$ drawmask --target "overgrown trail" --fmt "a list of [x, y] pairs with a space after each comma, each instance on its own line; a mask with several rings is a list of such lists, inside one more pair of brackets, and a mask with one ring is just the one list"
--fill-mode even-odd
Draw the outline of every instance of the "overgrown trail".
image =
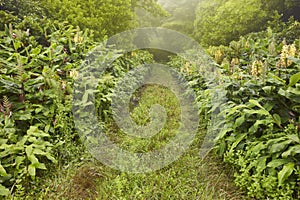
[[[229, 177], [230, 171], [220, 164], [221, 162], [211, 154], [203, 160], [199, 156], [199, 149], [201, 145], [201, 140], [204, 136], [206, 130], [200, 128], [199, 133], [190, 149], [178, 160], [169, 166], [155, 172], [143, 174], [136, 174], [124, 173], [110, 168], [101, 164], [89, 164], [77, 169], [75, 174], [69, 181], [63, 196], [68, 199], [101, 199], [130, 200], [153, 199], [166, 200], [171, 199], [178, 200], [188, 200], [201, 199], [205, 200], [228, 199], [244, 199], [240, 191], [235, 188], [233, 182], [233, 178]], [[137, 92], [135, 96], [139, 101], [133, 101], [131, 106], [132, 112], [132, 117], [137, 123], [142, 125], [148, 122], [148, 118], [149, 108], [154, 104], [161, 104], [166, 110], [168, 117], [166, 124], [162, 131], [148, 141], [144, 139], [133, 139], [120, 132], [115, 126], [111, 125], [110, 130], [110, 137], [121, 146], [131, 151], [144, 151], [159, 148], [174, 134], [179, 122], [178, 116], [180, 112], [178, 103], [173, 93], [166, 88], [156, 85], [148, 85]]]

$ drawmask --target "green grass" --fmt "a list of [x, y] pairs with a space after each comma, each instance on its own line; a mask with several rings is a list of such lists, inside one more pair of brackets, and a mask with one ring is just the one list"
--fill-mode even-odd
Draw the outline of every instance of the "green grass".
[[147, 152], [152, 150], [161, 148], [175, 135], [180, 124], [180, 114], [179, 103], [177, 100], [175, 95], [167, 90], [166, 88], [155, 85], [153, 85], [142, 89], [142, 90], [137, 92], [137, 95], [144, 94], [139, 97], [139, 103], [135, 107], [131, 104], [131, 117], [135, 123], [141, 126], [145, 125], [150, 122], [149, 112], [152, 105], [158, 104], [164, 107], [166, 111], [167, 115], [167, 119], [165, 125], [159, 133], [148, 139], [133, 137], [130, 136], [121, 131], [114, 123], [110, 125], [109, 133], [110, 139], [117, 143], [120, 147], [129, 151], [136, 152]]
[[[205, 158], [201, 159], [199, 155], [199, 149], [205, 134], [205, 128], [200, 127], [197, 135], [190, 149], [176, 161], [170, 165], [160, 170], [150, 173], [134, 174], [121, 172], [110, 168], [94, 160], [83, 161], [78, 165], [73, 165], [59, 171], [55, 177], [45, 181], [45, 185], [47, 185], [39, 195], [39, 199], [78, 199], [121, 200], [148, 200], [152, 199], [165, 200], [171, 199], [186, 200], [202, 199], [206, 200], [231, 199], [246, 199], [241, 192], [234, 186], [232, 174], [228, 167], [223, 166], [221, 161], [211, 153]], [[120, 145], [121, 147], [134, 152], [143, 151], [143, 152], [163, 147], [170, 137], [175, 136], [179, 123], [180, 109], [177, 101], [173, 93], [166, 88], [156, 85], [149, 85], [136, 92], [136, 96], [140, 99], [139, 102], [131, 105], [131, 114], [136, 123], [143, 125], [149, 123], [149, 110], [152, 104], [161, 104], [166, 110], [168, 118], [165, 127], [156, 135], [149, 139], [131, 138], [118, 129], [114, 124], [109, 124], [108, 129], [110, 138]], [[37, 199], [36, 194], [32, 194], [28, 199]]]

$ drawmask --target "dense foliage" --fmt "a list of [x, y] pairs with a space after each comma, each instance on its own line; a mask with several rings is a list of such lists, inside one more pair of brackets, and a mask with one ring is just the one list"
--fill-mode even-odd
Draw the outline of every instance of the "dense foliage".
[[51, 31], [47, 38], [47, 44], [50, 46], [43, 46], [37, 42], [34, 36], [30, 36], [30, 32], [15, 29], [11, 26], [5, 28], [5, 33], [1, 36], [0, 67], [1, 65], [0, 77], [0, 94], [1, 98], [0, 111], [0, 154], [1, 162], [0, 167], [1, 171], [0, 178], [1, 195], [6, 195], [16, 189], [21, 192], [23, 186], [30, 183], [30, 179], [34, 180], [37, 173], [37, 169], [46, 169], [47, 160], [56, 163], [60, 153], [65, 153], [61, 149], [62, 144], [66, 147], [76, 141], [75, 129], [71, 111], [72, 103], [72, 87], [73, 81], [76, 76], [76, 69], [80, 66], [80, 61], [92, 45], [87, 32], [83, 32], [66, 24], [54, 24], [45, 24]]
[[[81, 144], [74, 125], [72, 112], [73, 86], [74, 81], [78, 75], [78, 71], [86, 54], [96, 45], [93, 41], [89, 31], [83, 31], [65, 23], [54, 23], [46, 20], [43, 24], [43, 28], [35, 26], [33, 22], [29, 23], [25, 20], [19, 26], [23, 27], [27, 25], [34, 26], [39, 31], [36, 37], [31, 35], [30, 30], [24, 31], [15, 28], [10, 25], [5, 27], [5, 31], [1, 32], [0, 71], [0, 98], [0, 156], [1, 160], [0, 167], [0, 194], [5, 196], [10, 194], [21, 195], [23, 190], [28, 190], [38, 174], [40, 170], [46, 170], [48, 166], [54, 167], [49, 163], [62, 164], [75, 158], [78, 159]], [[110, 105], [112, 89], [119, 79], [134, 67], [146, 62], [152, 62], [152, 56], [147, 52], [134, 52], [117, 59], [103, 76], [98, 88], [96, 107], [99, 112], [99, 118], [104, 122], [111, 119]], [[41, 40], [40, 35], [44, 35]]]
[[[286, 24], [281, 24], [280, 32], [276, 32], [270, 28], [265, 31], [250, 34], [237, 41], [232, 41], [229, 46], [221, 46], [211, 47], [206, 50], [215, 61], [217, 69], [211, 80], [205, 71], [209, 71], [211, 66], [209, 60], [203, 61], [203, 55], [196, 52], [189, 52], [181, 57], [172, 58], [169, 65], [180, 69], [197, 93], [200, 108], [199, 112], [203, 120], [209, 125], [217, 113], [219, 113], [212, 127], [212, 138], [216, 137], [217, 149], [221, 157], [235, 169], [235, 183], [240, 187], [246, 190], [249, 196], [259, 199], [299, 199], [300, 195], [298, 190], [300, 178], [299, 154], [300, 150], [300, 112], [299, 108], [300, 86], [300, 55], [299, 51], [300, 47], [299, 34], [294, 30], [292, 35], [290, 30], [300, 26], [298, 21], [291, 21]], [[215, 94], [221, 94], [223, 100], [221, 104], [215, 100]], [[184, 58], [188, 58], [194, 62], [187, 62]], [[216, 85], [210, 84], [209, 81], [213, 81]]]
[[[128, 0], [91, 0], [87, 2], [79, 0], [44, 0], [40, 1], [32, 0], [23, 0], [19, 1], [1, 0], [0, 3], [0, 10], [5, 11], [7, 16], [10, 13], [22, 20], [26, 16], [31, 16], [37, 19], [44, 18], [60, 21], [65, 21], [74, 26], [78, 26], [83, 30], [87, 28], [94, 31], [94, 39], [98, 40], [102, 40], [104, 36], [111, 36], [115, 34], [135, 27], [137, 23], [136, 21], [135, 8], [142, 8], [154, 15], [166, 15], [165, 11], [157, 4], [155, 0], [134, 0], [136, 1]], [[7, 22], [4, 18], [4, 23]]]
[[281, 0], [277, 1], [257, 0], [244, 0], [240, 1], [232, 0], [214, 0], [210, 1], [201, 1], [198, 6], [196, 11], [195, 30], [195, 38], [205, 45], [214, 45], [229, 44], [232, 40], [236, 40], [241, 36], [249, 33], [263, 30], [267, 28], [268, 24], [267, 22], [275, 18], [277, 18], [275, 13], [283, 14], [285, 18], [289, 18], [293, 13], [288, 12], [290, 9], [299, 7], [299, 1], [287, 0], [289, 1]]
[[261, 199], [265, 198], [280, 199], [288, 199], [299, 198], [298, 188], [299, 180], [299, 165], [298, 161], [300, 136], [298, 127], [300, 123], [299, 96], [299, 82], [300, 78], [299, 69], [299, 39], [290, 44], [286, 44], [285, 40], [275, 40], [276, 36], [270, 29], [262, 36], [256, 34], [243, 38], [237, 42], [232, 42], [228, 48], [217, 48], [211, 49], [224, 71], [223, 73], [230, 77], [224, 82], [227, 93], [227, 104], [222, 113], [225, 119], [223, 123], [224, 127], [218, 138], [220, 154], [224, 156], [224, 160], [234, 166], [237, 171], [235, 175], [236, 184], [248, 190], [248, 195]]
[[[292, 18], [286, 22], [280, 21], [280, 13], [285, 21], [292, 15], [297, 18], [295, 11], [299, 6], [298, 1], [290, 0], [269, 1], [265, 0], [225, 0], [201, 1], [196, 9], [197, 0], [193, 0], [189, 6], [178, 3], [179, 7], [168, 5], [169, 15], [158, 5], [156, 0], [91, 0], [87, 2], [76, 0], [23, 0], [19, 1], [0, 0], [0, 197], [13, 195], [22, 198], [44, 177], [43, 171], [57, 168], [75, 159], [79, 160], [85, 149], [77, 134], [74, 123], [72, 109], [74, 82], [78, 75], [82, 63], [88, 53], [97, 45], [96, 41], [137, 26], [136, 8], [138, 11], [140, 24], [163, 26], [192, 35], [205, 45], [210, 46], [206, 50], [216, 62], [196, 51], [164, 59], [168, 53], [157, 50], [134, 51], [120, 57], [108, 67], [98, 84], [95, 105], [100, 121], [107, 124], [106, 130], [114, 134], [116, 128], [112, 118], [111, 103], [112, 94], [118, 81], [131, 70], [143, 64], [169, 60], [168, 65], [179, 71], [196, 92], [200, 115], [207, 128], [214, 128], [219, 133], [216, 141], [216, 149], [222, 158], [234, 168], [235, 183], [246, 191], [250, 197], [261, 199], [299, 199], [300, 167], [300, 72], [300, 23]], [[132, 118], [144, 125], [148, 120], [147, 109], [156, 99], [142, 96], [143, 87], [131, 98]], [[147, 144], [142, 140], [133, 140], [123, 136], [122, 146], [145, 151]], [[153, 95], [165, 90], [153, 85], [147, 92]], [[212, 72], [215, 79], [206, 76], [212, 64], [217, 70]], [[219, 116], [216, 126], [211, 127], [213, 113]], [[85, 105], [90, 106], [89, 90], [84, 95]], [[147, 106], [134, 108], [140, 97]], [[136, 76], [125, 87], [130, 88], [134, 82], [143, 81]], [[223, 102], [213, 102], [219, 94], [223, 95]], [[149, 147], [158, 149], [158, 145], [152, 139]], [[175, 105], [170, 94], [167, 100]], [[168, 125], [172, 131], [173, 122], [173, 118]], [[167, 135], [173, 132], [163, 129]], [[149, 15], [153, 21], [146, 22]], [[103, 46], [103, 55], [107, 52]], [[165, 19], [158, 16], [169, 16]], [[228, 46], [216, 46], [222, 44]]]

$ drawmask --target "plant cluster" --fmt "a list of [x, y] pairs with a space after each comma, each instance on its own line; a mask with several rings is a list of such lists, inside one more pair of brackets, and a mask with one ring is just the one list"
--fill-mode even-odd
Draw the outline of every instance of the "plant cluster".
[[[299, 131], [300, 117], [299, 101], [300, 93], [300, 56], [299, 51], [300, 47], [299, 38], [288, 44], [285, 39], [281, 40], [279, 34], [273, 33], [270, 27], [267, 31], [243, 37], [238, 41], [231, 42], [229, 46], [211, 47], [208, 51], [214, 58], [222, 71], [227, 102], [220, 114], [224, 118], [217, 141], [217, 147], [220, 154], [224, 157], [224, 161], [230, 164], [236, 169], [235, 178], [236, 184], [248, 191], [249, 196], [261, 199], [269, 198], [276, 199], [290, 199], [299, 198], [299, 178], [300, 167], [299, 163], [300, 143], [300, 135]], [[294, 26], [299, 22], [295, 22], [290, 26]]]
[[[249, 196], [261, 199], [296, 199], [300, 196], [298, 189], [300, 179], [299, 175], [300, 169], [299, 159], [300, 149], [300, 134], [299, 130], [300, 120], [300, 72], [300, 41], [295, 37], [297, 33], [288, 31], [298, 26], [299, 22], [290, 20], [287, 24], [280, 23], [275, 31], [269, 28], [265, 31], [250, 34], [241, 38], [237, 41], [233, 41], [227, 46], [212, 46], [206, 50], [216, 64], [212, 64], [201, 52], [188, 52], [180, 57], [176, 56], [170, 59], [169, 65], [180, 70], [196, 93], [201, 119], [212, 129], [210, 133], [217, 144], [216, 149], [225, 162], [233, 166], [235, 170], [235, 183], [247, 191]], [[218, 95], [221, 99], [217, 100]]]
[[[88, 54], [98, 44], [93, 42], [92, 35], [89, 30], [82, 31], [66, 23], [53, 22], [49, 20], [41, 20], [42, 23], [34, 22], [30, 16], [17, 24], [17, 29], [10, 25], [5, 27], [4, 31], [0, 33], [0, 78], [0, 173], [0, 194], [6, 196], [10, 194], [16, 194], [20, 195], [35, 184], [38, 184], [38, 179], [42, 174], [41, 170], [46, 170], [47, 166], [55, 167], [52, 163], [62, 165], [72, 159], [79, 159], [78, 152], [82, 145], [75, 128], [72, 111], [74, 83], [83, 67], [83, 62]], [[110, 107], [113, 89], [120, 79], [131, 70], [145, 63], [153, 62], [153, 56], [146, 51], [135, 51], [122, 56], [109, 65], [99, 82], [95, 95], [97, 100], [95, 104], [100, 122], [107, 122], [112, 119]], [[102, 54], [108, 52], [104, 46], [99, 53], [100, 60]], [[89, 98], [86, 94], [86, 102], [80, 103], [88, 103]], [[131, 82], [128, 87], [135, 83]]]
[[86, 52], [94, 45], [90, 39], [88, 31], [83, 32], [78, 29], [63, 23], [45, 23], [41, 29], [45, 30], [44, 37], [46, 44], [40, 42], [31, 34], [30, 29], [26, 31], [15, 29], [11, 26], [6, 26], [5, 31], [1, 32], [0, 45], [0, 151], [0, 195], [4, 196], [14, 193], [22, 193], [23, 189], [35, 184], [36, 176], [50, 164], [60, 162], [62, 157], [66, 160], [68, 148], [74, 143], [78, 143], [76, 132], [72, 118], [72, 87], [74, 80], [78, 74], [77, 71]]

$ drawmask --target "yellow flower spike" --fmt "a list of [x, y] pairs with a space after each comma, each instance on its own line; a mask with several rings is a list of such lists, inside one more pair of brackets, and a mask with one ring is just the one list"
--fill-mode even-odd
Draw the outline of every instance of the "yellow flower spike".
[[257, 70], [256, 63], [255, 60], [252, 64], [251, 68], [251, 72], [252, 76], [257, 77], [258, 73]]
[[291, 44], [293, 45], [284, 45], [281, 53], [281, 65], [282, 63], [284, 67], [287, 67], [293, 64], [293, 61], [287, 58], [290, 57], [295, 57], [297, 52], [297, 50], [295, 44]]
[[215, 56], [215, 60], [217, 63], [221, 63], [222, 61], [223, 53], [220, 49], [216, 51]]
[[295, 44], [291, 44], [293, 45], [290, 45], [290, 56], [293, 56], [293, 58], [296, 54], [297, 50]]
[[251, 70], [251, 74], [255, 77], [256, 77], [262, 74], [263, 72], [263, 65], [262, 61], [258, 60], [256, 60], [252, 63]]
[[287, 45], [285, 44], [282, 49], [280, 56], [280, 63], [281, 65], [279, 66], [286, 67], [288, 66], [287, 58], [289, 55], [289, 45]]
[[233, 58], [231, 62], [231, 65], [239, 65], [239, 59], [237, 58]]
[[131, 56], [135, 57], [137, 55], [136, 52], [132, 51], [131, 54]]
[[78, 77], [78, 71], [77, 71], [73, 69], [74, 70], [70, 71], [70, 77], [74, 79]]
[[263, 74], [263, 65], [262, 61], [259, 60], [257, 63], [257, 66], [258, 74], [261, 75]]
[[269, 52], [273, 55], [277, 54], [276, 53], [276, 48], [275, 43], [276, 42], [272, 41], [269, 46]]
[[79, 27], [77, 27], [77, 31], [75, 35], [73, 40], [74, 40], [75, 43], [82, 43], [83, 41], [83, 37], [81, 36], [81, 32]]

